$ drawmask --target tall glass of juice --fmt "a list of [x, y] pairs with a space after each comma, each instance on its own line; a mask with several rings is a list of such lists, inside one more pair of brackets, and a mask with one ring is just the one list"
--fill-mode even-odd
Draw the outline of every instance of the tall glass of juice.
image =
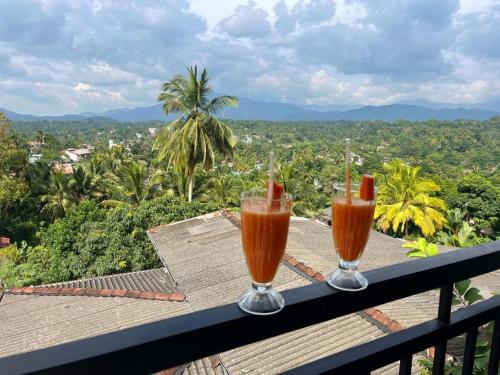
[[284, 193], [277, 199], [268, 200], [266, 190], [252, 190], [241, 194], [241, 228], [243, 249], [248, 269], [252, 279], [252, 286], [238, 299], [238, 305], [242, 310], [251, 314], [262, 315], [267, 315], [279, 312], [286, 305], [283, 296], [272, 288], [272, 283], [287, 243], [292, 198], [290, 194]]
[[365, 289], [368, 285], [366, 278], [357, 270], [359, 262], [365, 248], [369, 235], [373, 220], [376, 197], [376, 192], [371, 181], [371, 191], [367, 194], [363, 194], [363, 187], [360, 195], [360, 185], [353, 183], [348, 187], [343, 183], [334, 183], [333, 188], [332, 215], [332, 228], [334, 244], [339, 260], [339, 267], [327, 277], [327, 281], [331, 286], [341, 290], [350, 291], [357, 291]]

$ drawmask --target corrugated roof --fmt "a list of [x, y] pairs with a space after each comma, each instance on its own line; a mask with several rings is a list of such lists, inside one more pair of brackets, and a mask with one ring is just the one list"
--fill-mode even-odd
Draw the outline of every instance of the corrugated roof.
[[382, 332], [374, 325], [355, 314], [351, 314], [334, 320], [329, 321], [290, 333], [232, 350], [221, 354], [224, 365], [230, 374], [276, 374], [311, 361], [316, 360], [344, 349], [381, 336]]
[[204, 358], [193, 362], [188, 365], [182, 373], [184, 375], [225, 375], [223, 366], [219, 364], [216, 366], [210, 358]]
[[[223, 216], [196, 218], [191, 221], [170, 225], [155, 233], [150, 233], [150, 237], [165, 263], [180, 292], [184, 293], [195, 310], [199, 310], [235, 301], [243, 291], [251, 285], [251, 280], [246, 265], [241, 246], [240, 231]], [[299, 274], [282, 265], [279, 270], [274, 283], [277, 289], [285, 289], [305, 285], [310, 282]]]
[[170, 302], [140, 299], [111, 297], [69, 296], [49, 296], [15, 295], [5, 293], [0, 304], [0, 357], [43, 348], [54, 345], [81, 339], [121, 329], [188, 313], [192, 311], [190, 306], [185, 302]]
[[[149, 232], [150, 238], [180, 291], [184, 294], [195, 311], [235, 301], [244, 290], [249, 287], [251, 280], [246, 267], [241, 244], [241, 235], [239, 229], [228, 220], [220, 215], [207, 215], [190, 220], [156, 228]], [[220, 354], [224, 366], [230, 374], [241, 374], [250, 372], [258, 374], [274, 374], [386, 334], [376, 325], [357, 314], [352, 314], [347, 316], [233, 350]], [[292, 220], [290, 229], [295, 235], [289, 237], [287, 252], [291, 249], [315, 249], [310, 240], [316, 240], [316, 231], [329, 235], [330, 229], [309, 220]], [[314, 282], [295, 269], [282, 264], [273, 283], [278, 290], [289, 289]], [[398, 373], [397, 365], [387, 367], [379, 373]]]
[[70, 281], [45, 285], [41, 287], [76, 288], [91, 288], [100, 289], [136, 291], [171, 293], [175, 293], [176, 289], [172, 280], [164, 268], [156, 269], [118, 274], [87, 279]]

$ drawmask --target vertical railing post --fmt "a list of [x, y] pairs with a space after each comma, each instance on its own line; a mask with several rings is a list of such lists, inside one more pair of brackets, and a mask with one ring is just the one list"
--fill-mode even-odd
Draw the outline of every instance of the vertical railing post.
[[475, 353], [477, 337], [478, 330], [479, 329], [475, 328], [467, 332], [466, 337], [463, 361], [462, 375], [472, 375], [474, 366]]
[[412, 356], [411, 354], [409, 355], [404, 357], [400, 359], [399, 375], [411, 375], [412, 363]]
[[[445, 324], [449, 324], [450, 320], [452, 299], [453, 293], [453, 284], [447, 284], [441, 287], [440, 293], [438, 315], [438, 320]], [[446, 356], [447, 341], [444, 340], [437, 343], [435, 347], [433, 366], [433, 375], [443, 375]]]
[[493, 333], [491, 341], [491, 345], [489, 362], [488, 367], [488, 375], [498, 375], [499, 367], [500, 343], [500, 319], [494, 320], [494, 326]]

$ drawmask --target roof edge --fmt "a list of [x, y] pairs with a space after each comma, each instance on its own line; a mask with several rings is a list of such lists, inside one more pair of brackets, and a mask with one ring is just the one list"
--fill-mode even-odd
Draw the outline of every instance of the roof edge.
[[38, 287], [26, 287], [22, 288], [14, 288], [5, 290], [5, 294], [18, 295], [56, 296], [81, 296], [104, 297], [119, 297], [139, 299], [165, 301], [171, 301], [182, 302], [186, 300], [186, 295], [179, 293], [166, 293], [158, 292], [136, 291], [116, 289], [77, 288]]
[[190, 218], [183, 220], [170, 223], [166, 224], [162, 224], [151, 228], [147, 230], [148, 235], [149, 234], [154, 234], [156, 233], [163, 228], [173, 226], [193, 220], [198, 219], [206, 219], [218, 217], [222, 215], [222, 211], [218, 210], [220, 211], [216, 211], [202, 215]]

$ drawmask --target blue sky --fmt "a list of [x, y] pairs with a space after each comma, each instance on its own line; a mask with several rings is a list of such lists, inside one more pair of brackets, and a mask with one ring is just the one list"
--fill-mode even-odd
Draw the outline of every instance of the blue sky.
[[313, 1], [165, 0], [161, 1], [145, 0], [0, 0], [0, 107], [24, 113], [47, 114], [75, 113], [154, 104], [162, 83], [192, 64], [207, 67], [216, 91], [260, 100], [291, 102], [301, 104], [384, 104], [417, 98], [460, 103], [484, 101], [500, 98], [500, 0], [319, 0]]

